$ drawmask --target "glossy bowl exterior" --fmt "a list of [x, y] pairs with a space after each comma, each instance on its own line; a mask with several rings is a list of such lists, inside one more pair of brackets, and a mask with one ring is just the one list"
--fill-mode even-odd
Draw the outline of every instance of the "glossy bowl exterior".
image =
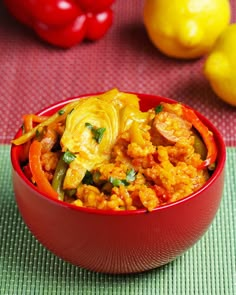
[[[51, 199], [39, 192], [26, 178], [20, 168], [19, 156], [21, 152], [21, 146], [12, 146], [11, 152], [13, 183], [16, 201], [23, 219], [33, 234], [45, 247], [58, 256], [71, 263], [90, 270], [108, 273], [127, 273], [140, 272], [155, 268], [168, 263], [187, 250], [199, 240], [211, 224], [219, 207], [222, 195], [224, 180], [224, 170], [226, 154], [225, 146], [222, 137], [215, 127], [204, 117], [198, 113], [201, 119], [214, 133], [218, 150], [217, 167], [209, 181], [197, 192], [177, 202], [157, 208], [148, 213], [143, 210], [122, 212], [104, 211], [76, 207], [56, 200]], [[142, 111], [157, 105], [160, 101], [175, 102], [172, 100], [156, 96], [138, 94]], [[50, 115], [62, 108], [65, 103], [73, 100], [73, 99], [58, 103], [38, 113]], [[20, 129], [15, 137], [21, 134]]]

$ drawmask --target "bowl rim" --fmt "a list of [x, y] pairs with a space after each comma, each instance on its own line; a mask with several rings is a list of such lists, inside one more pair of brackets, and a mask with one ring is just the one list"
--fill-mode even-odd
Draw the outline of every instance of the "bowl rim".
[[[185, 106], [193, 110], [204, 124], [212, 131], [215, 136], [216, 142], [218, 143], [217, 148], [218, 148], [217, 163], [216, 168], [210, 177], [207, 181], [201, 188], [189, 195], [179, 200], [166, 204], [159, 206], [155, 208], [150, 212], [146, 209], [128, 210], [121, 211], [107, 210], [103, 210], [92, 208], [81, 207], [70, 204], [59, 200], [53, 199], [45, 194], [41, 192], [27, 178], [23, 172], [19, 163], [17, 155], [17, 149], [20, 147], [13, 144], [11, 144], [10, 155], [12, 168], [30, 189], [33, 192], [39, 197], [44, 199], [55, 204], [55, 205], [65, 207], [63, 208], [91, 214], [108, 215], [121, 216], [125, 215], [150, 214], [165, 210], [174, 206], [177, 206], [183, 203], [186, 203], [193, 199], [198, 197], [198, 196], [215, 182], [224, 169], [226, 160], [226, 148], [225, 143], [221, 134], [212, 122], [203, 115], [193, 108], [188, 105], [173, 99], [165, 97], [159, 95], [134, 92], [126, 91], [126, 93], [135, 94], [141, 99], [149, 99], [167, 102], [172, 103], [181, 103]], [[91, 93], [70, 97], [53, 103], [48, 106], [41, 109], [41, 110], [35, 113], [38, 115], [43, 115], [49, 112], [55, 112], [65, 105], [73, 101], [84, 98], [101, 94], [103, 92], [97, 92], [95, 93]], [[21, 135], [22, 131], [22, 128], [19, 128], [14, 137], [14, 139]]]

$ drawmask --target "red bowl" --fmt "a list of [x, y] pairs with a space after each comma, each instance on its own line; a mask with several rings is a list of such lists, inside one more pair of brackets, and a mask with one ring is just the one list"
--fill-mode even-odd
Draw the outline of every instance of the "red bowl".
[[[21, 146], [12, 145], [11, 154], [13, 185], [17, 204], [24, 221], [34, 236], [50, 251], [61, 258], [71, 263], [90, 270], [107, 273], [130, 273], [146, 271], [168, 263], [183, 253], [197, 242], [207, 230], [212, 222], [219, 207], [222, 196], [224, 181], [224, 171], [226, 155], [226, 148], [221, 135], [212, 123], [201, 114], [197, 113], [200, 118], [214, 134], [218, 150], [217, 165], [215, 171], [205, 185], [198, 191], [176, 202], [159, 207], [148, 213], [144, 210], [118, 212], [76, 207], [50, 198], [37, 190], [33, 184], [26, 178], [21, 169], [20, 162]], [[137, 94], [140, 99], [141, 109], [145, 111], [155, 106], [161, 101], [172, 103], [176, 101], [162, 97], [144, 94]], [[51, 115], [76, 98], [72, 98], [55, 104], [39, 112], [40, 115]], [[21, 136], [21, 128], [15, 136]]]

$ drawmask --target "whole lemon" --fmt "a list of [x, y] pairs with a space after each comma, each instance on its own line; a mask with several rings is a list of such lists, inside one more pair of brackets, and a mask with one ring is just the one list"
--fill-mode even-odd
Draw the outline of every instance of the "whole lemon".
[[213, 89], [218, 96], [226, 102], [236, 107], [236, 24], [232, 24], [228, 26], [217, 40], [208, 56], [206, 58], [204, 65], [204, 73], [206, 77], [209, 81]]
[[209, 51], [218, 37], [230, 22], [231, 12], [230, 4], [228, 0], [149, 0], [145, 0], [144, 5], [144, 25], [151, 40], [156, 47], [165, 54], [171, 57], [187, 59], [201, 57]]

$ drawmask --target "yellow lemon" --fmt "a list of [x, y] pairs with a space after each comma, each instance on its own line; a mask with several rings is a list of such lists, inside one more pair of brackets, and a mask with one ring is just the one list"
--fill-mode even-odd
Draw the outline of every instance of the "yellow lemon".
[[151, 40], [156, 47], [165, 54], [171, 57], [187, 59], [201, 57], [209, 51], [218, 37], [227, 26], [229, 24], [231, 15], [231, 8], [228, 0], [145, 0], [144, 5], [144, 25]]
[[206, 58], [204, 65], [204, 73], [206, 77], [209, 81], [213, 89], [218, 96], [226, 102], [236, 107], [236, 24], [230, 24], [225, 30], [217, 40], [213, 46], [212, 50]]

